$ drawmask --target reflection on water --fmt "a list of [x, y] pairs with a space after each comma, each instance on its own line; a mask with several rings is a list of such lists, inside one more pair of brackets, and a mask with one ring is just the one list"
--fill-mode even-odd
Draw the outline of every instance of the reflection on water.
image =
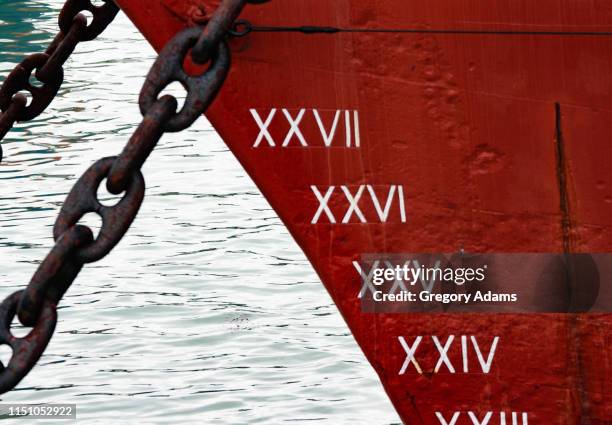
[[19, 62], [24, 54], [43, 52], [49, 39], [49, 35], [44, 29], [37, 26], [37, 22], [46, 21], [46, 24], [53, 21], [53, 15], [54, 9], [47, 4], [42, 2], [25, 2], [22, 0], [0, 0], [0, 62]]
[[[165, 136], [143, 170], [147, 183], [147, 197], [129, 234], [107, 259], [85, 268], [60, 306], [58, 329], [42, 360], [16, 390], [2, 397], [2, 402], [76, 403], [79, 423], [213, 423], [218, 424], [277, 423], [386, 424], [399, 421], [385, 394], [309, 264], [274, 213], [203, 118], [189, 131]], [[52, 245], [52, 224], [63, 199], [78, 176], [96, 159], [119, 152], [140, 118], [136, 101], [139, 88], [155, 54], [122, 14], [98, 41], [80, 44], [66, 68], [66, 80], [53, 105], [36, 121], [17, 125], [4, 142], [6, 158], [0, 168], [0, 297], [25, 286], [36, 266]], [[54, 34], [61, 1], [0, 1], [0, 75], [5, 75], [26, 52], [42, 51]]]

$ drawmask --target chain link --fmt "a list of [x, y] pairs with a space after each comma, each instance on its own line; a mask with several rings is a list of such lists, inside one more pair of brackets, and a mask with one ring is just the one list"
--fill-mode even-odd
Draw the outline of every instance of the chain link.
[[[123, 237], [135, 218], [144, 198], [145, 184], [141, 168], [164, 133], [180, 131], [190, 126], [212, 103], [224, 82], [230, 68], [230, 52], [224, 38], [227, 34], [203, 36], [209, 24], [203, 28], [199, 27], [188, 28], [179, 33], [163, 48], [148, 74], [139, 97], [139, 104], [143, 119], [131, 137], [120, 155], [97, 160], [76, 182], [62, 206], [53, 228], [55, 245], [37, 269], [26, 289], [12, 294], [0, 306], [0, 344], [10, 345], [14, 352], [6, 368], [0, 361], [0, 394], [15, 387], [37, 362], [51, 338], [57, 321], [57, 305], [77, 276], [84, 264], [98, 261], [107, 255]], [[65, 36], [57, 38], [47, 53], [35, 56], [12, 81], [26, 81], [35, 68], [45, 82], [41, 89], [51, 92], [59, 87], [55, 82], [62, 75], [61, 68], [45, 64], [59, 63], [74, 47], [75, 41], [92, 36], [78, 23], [67, 29], [64, 19]], [[202, 40], [211, 47], [210, 64], [204, 72], [195, 76], [187, 73], [183, 67], [189, 51]], [[209, 20], [229, 30], [238, 14], [227, 14], [228, 7], [237, 4], [236, 0], [225, 0]], [[172, 95], [158, 96], [168, 85], [176, 81], [180, 82], [187, 90], [187, 97], [181, 110], [177, 112], [178, 102]], [[97, 197], [98, 188], [105, 178], [109, 192], [124, 195], [115, 206], [103, 206]], [[86, 213], [97, 213], [102, 219], [102, 226], [97, 236], [86, 226], [77, 224]], [[11, 324], [16, 315], [23, 326], [32, 327], [31, 333], [22, 338], [15, 337], [10, 330]], [[77, 10], [90, 4], [88, 0], [70, 2], [74, 8], [62, 11], [75, 22], [79, 21]], [[17, 106], [12, 107], [31, 115], [40, 109], [42, 102], [28, 112], [35, 102], [25, 108], [25, 100], [15, 95]], [[6, 114], [17, 114], [7, 106]], [[36, 93], [39, 88], [24, 86]], [[89, 28], [97, 24], [95, 18]], [[1, 131], [4, 115], [0, 119]], [[215, 37], [213, 42], [206, 37]]]
[[[79, 42], [93, 40], [107, 27], [117, 14], [119, 10], [118, 6], [111, 0], [106, 0], [102, 6], [93, 6], [90, 0], [67, 0], [62, 9], [58, 22], [60, 31], [44, 53], [33, 54], [26, 57], [7, 77], [0, 88], [0, 142], [15, 123], [32, 120], [42, 113], [49, 105], [57, 93], [63, 81], [63, 65], [72, 53]], [[92, 21], [89, 25], [83, 11], [89, 11], [93, 16]], [[31, 99], [30, 104], [26, 106], [28, 100], [21, 92], [29, 92]], [[43, 84], [37, 85], [32, 83], [33, 78]], [[2, 159], [2, 150], [0, 146], [0, 162]]]
[[[27, 98], [21, 94], [16, 94], [13, 98], [6, 110], [2, 113], [0, 113], [0, 142], [10, 130], [23, 112], [27, 104]], [[0, 143], [0, 163], [3, 156], [3, 151]]]
[[270, 0], [224, 0], [207, 23], [197, 42], [193, 47], [191, 56], [193, 61], [198, 64], [205, 64], [212, 58], [219, 43], [228, 33], [232, 28], [235, 21], [247, 3], [252, 4], [263, 4]]

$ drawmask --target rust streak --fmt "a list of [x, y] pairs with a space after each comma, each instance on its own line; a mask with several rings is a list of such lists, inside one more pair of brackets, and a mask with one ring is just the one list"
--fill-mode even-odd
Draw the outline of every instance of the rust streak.
[[[561, 221], [563, 240], [563, 246], [570, 279], [575, 279], [575, 271], [573, 262], [568, 254], [571, 252], [571, 221], [567, 180], [567, 162], [562, 127], [562, 119], [561, 106], [558, 101], [555, 105], [556, 132], [555, 137], [557, 165], [557, 175], [560, 198]], [[570, 360], [575, 364], [575, 374], [572, 374], [574, 381], [573, 387], [575, 388], [574, 396], [579, 404], [580, 414], [580, 425], [591, 425], [590, 405], [588, 395], [582, 349], [582, 337], [580, 327], [580, 316], [576, 314], [569, 314], [568, 319], [568, 330], [572, 348]]]
[[571, 224], [569, 200], [567, 185], [567, 170], [565, 150], [562, 128], [562, 122], [561, 105], [557, 102], [555, 106], [556, 134], [555, 133], [556, 156], [556, 162], [557, 176], [560, 199], [561, 223], [563, 242], [563, 249], [565, 253], [571, 252]]

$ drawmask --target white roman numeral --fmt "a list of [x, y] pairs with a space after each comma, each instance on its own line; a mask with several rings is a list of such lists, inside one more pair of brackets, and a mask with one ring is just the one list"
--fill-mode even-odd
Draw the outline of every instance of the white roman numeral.
[[[471, 421], [471, 425], [493, 425], [495, 424], [490, 420], [498, 413], [490, 411], [486, 412], [484, 417], [481, 421], [473, 411], [468, 411], [467, 415]], [[449, 422], [440, 411], [435, 413], [440, 425], [458, 425], [457, 423], [462, 414], [459, 410], [453, 413], [453, 415]], [[499, 422], [495, 423], [498, 425], [508, 425], [506, 419], [506, 412], [499, 412]], [[519, 425], [519, 413], [517, 412], [512, 412], [512, 425]], [[521, 415], [522, 422], [520, 425], [528, 425], [528, 412], [522, 412]]]
[[391, 184], [388, 194], [386, 203], [384, 209], [382, 209], [380, 203], [372, 185], [367, 185], [367, 187], [371, 197], [373, 203], [381, 222], [386, 222], [388, 217], [394, 194], [395, 194], [396, 186]]
[[404, 202], [404, 195], [403, 188], [400, 184], [400, 186], [398, 186], [398, 192], [399, 206], [400, 212], [401, 222], [404, 223], [406, 222], [406, 212]]
[[[326, 148], [331, 148], [338, 134], [338, 129], [343, 113], [344, 117], [345, 138], [344, 146], [338, 144], [338, 147], [352, 148], [353, 146], [360, 149], [361, 141], [361, 136], [359, 112], [356, 110], [338, 110], [334, 111], [334, 117], [328, 132], [326, 128], [320, 113], [318, 109], [308, 109], [300, 108], [295, 119], [287, 108], [281, 108], [283, 115], [290, 127], [281, 145], [282, 148], [287, 148], [293, 139], [296, 138], [302, 147], [317, 147], [320, 139], [322, 142], [322, 146]], [[264, 121], [255, 108], [248, 109], [259, 129], [259, 133], [252, 147], [259, 147], [264, 140], [267, 142], [268, 146], [275, 147], [277, 146], [270, 132], [270, 126], [276, 115], [278, 108], [271, 109], [265, 121]], [[320, 136], [315, 134], [307, 134], [305, 135], [301, 127], [305, 118], [310, 116], [305, 113], [310, 110], [319, 130]]]
[[349, 203], [349, 207], [341, 223], [349, 223], [350, 219], [354, 212], [362, 223], [365, 223], [366, 221], [365, 217], [362, 212], [359, 208], [358, 203], [364, 191], [365, 186], [361, 185], [358, 190], [354, 197], [346, 186], [341, 186], [342, 191], [344, 192], [345, 196]]
[[410, 363], [412, 363], [419, 374], [422, 374], [422, 370], [420, 366], [415, 357], [415, 353], [422, 339], [422, 336], [418, 336], [412, 346], [409, 346], [406, 342], [404, 338], [400, 336], [398, 339], [401, 345], [406, 353], [406, 357], [404, 362], [399, 372], [399, 376], [405, 373]]
[[331, 223], [336, 223], [335, 217], [329, 208], [328, 203], [335, 188], [334, 186], [330, 186], [326, 193], [323, 197], [317, 187], [313, 185], [311, 189], [319, 202], [319, 207], [316, 212], [312, 219], [311, 223], [313, 224], [317, 223], [322, 213], [323, 213], [324, 211]]
[[468, 415], [472, 421], [473, 425], [487, 425], [489, 422], [493, 414], [493, 412], [487, 412], [482, 422], [479, 421], [475, 414], [471, 411], [470, 412], [469, 410]]
[[354, 112], [353, 110], [354, 126], [355, 141], [355, 145], [358, 149], [360, 146], [360, 132], [359, 115], [357, 110], [355, 110]]
[[473, 345], [483, 372], [485, 373], [489, 373], [491, 368], [492, 363], [499, 338], [497, 335], [494, 339], [486, 362], [485, 362], [475, 337], [471, 335], [471, 340]]
[[[435, 283], [436, 278], [435, 274], [432, 274], [432, 276], [428, 283], [425, 280], [425, 276], [422, 274], [419, 275], [419, 280], [424, 290], [425, 291], [431, 293], [434, 285]], [[413, 264], [415, 269], [419, 269], [420, 268], [420, 264], [418, 260], [413, 260]], [[437, 260], [434, 264], [433, 268], [438, 269], [439, 269], [441, 264], [441, 260]]]
[[294, 134], [300, 142], [302, 146], [308, 146], [308, 145], [299, 127], [302, 120], [306, 111], [305, 109], [301, 109], [295, 119], [290, 114], [287, 109], [283, 109], [282, 111], [290, 125], [290, 129], [287, 134], [283, 142], [282, 146], [285, 147], [289, 144]]
[[373, 275], [375, 271], [379, 265], [379, 260], [374, 261], [367, 275], [365, 274], [360, 265], [359, 262], [355, 261], [352, 262], [355, 268], [361, 277], [362, 279], [362, 286], [360, 291], [357, 298], [362, 298], [365, 294], [368, 288], [373, 294], [376, 290], [373, 285], [372, 281]]
[[450, 422], [447, 422], [442, 413], [438, 412], [436, 412], [436, 416], [438, 419], [441, 425], [455, 425], [459, 417], [461, 412], [455, 412], [452, 417]]
[[330, 147], [335, 135], [341, 111], [336, 111], [332, 126], [329, 134], [326, 132], [318, 111], [315, 109], [313, 112], [323, 139], [324, 143], [326, 147]]
[[455, 373], [455, 369], [449, 359], [447, 354], [454, 339], [454, 335], [451, 335], [447, 340], [443, 348], [436, 336], [432, 336], [435, 345], [440, 355], [437, 363], [434, 370], [434, 373], [438, 373], [443, 363], [447, 366], [448, 370], [452, 373]]
[[351, 147], [351, 134], [352, 130], [351, 129], [351, 124], [350, 115], [349, 111], [345, 111], [345, 123], [346, 133], [345, 131], [346, 137], [346, 148]]
[[[396, 275], [394, 280], [394, 284], [392, 288], [390, 289], [389, 293], [391, 294], [395, 293], [399, 288], [403, 291], [407, 291], [408, 290], [403, 279]], [[390, 269], [394, 268], [394, 265], [389, 261], [385, 261], [385, 263], [386, 267]], [[410, 262], [411, 261], [406, 261], [403, 266], [408, 266]]]
[[468, 374], [469, 370], [468, 359], [468, 355], [467, 336], [463, 335], [462, 334], [461, 339], [462, 356], [463, 362], [463, 372]]
[[250, 112], [258, 126], [260, 131], [258, 135], [254, 144], [254, 147], [258, 147], [263, 139], [264, 137], [270, 146], [275, 146], [275, 143], [268, 129], [276, 113], [277, 109], [272, 109], [264, 123], [258, 113], [255, 109], [250, 109]]
[[[455, 340], [455, 335], [449, 335], [443, 345], [437, 335], [432, 335], [431, 339], [439, 354], [438, 359], [433, 371], [435, 374], [440, 373], [442, 366], [446, 366], [450, 373], [455, 374], [456, 371], [450, 357], [452, 347]], [[486, 361], [485, 361], [475, 336], [471, 334], [470, 338], [475, 352], [480, 364], [482, 373], [486, 374], [490, 373], [499, 340], [499, 336], [495, 336]], [[468, 374], [468, 360], [469, 350], [468, 339], [466, 335], [461, 335], [461, 347], [460, 351], [463, 362], [463, 372]], [[376, 262], [368, 275], [361, 273], [364, 285], [362, 287], [362, 295], [369, 288], [374, 292], [372, 284], [370, 281], [372, 277], [374, 268], [379, 267]], [[414, 356], [417, 347], [423, 338], [422, 336], [417, 336], [418, 343], [415, 343], [410, 351], [406, 350], [410, 348], [406, 343], [404, 337], [398, 337], [399, 340], [406, 353]], [[402, 367], [399, 374], [404, 374], [411, 359], [407, 358]], [[420, 367], [416, 370], [421, 373]], [[358, 267], [358, 271], [362, 270]], [[369, 282], [367, 286], [365, 282]]]
[[[340, 224], [349, 224], [354, 215], [360, 223], [377, 222], [384, 223], [388, 221], [390, 212], [397, 194], [397, 208], [399, 209], [400, 221], [405, 224], [406, 218], [405, 203], [403, 197], [403, 190], [402, 186], [392, 185], [390, 186], [384, 208], [382, 207], [380, 202], [372, 185], [360, 185], [354, 194], [348, 186], [342, 185], [339, 187], [344, 195], [344, 203], [349, 203]], [[336, 220], [334, 215], [328, 205], [334, 192], [334, 186], [329, 186], [324, 197], [316, 186], [312, 185], [311, 188], [316, 198], [319, 202], [319, 206], [310, 223], [315, 224], [319, 222], [323, 211], [331, 223], [335, 224]], [[376, 212], [377, 220], [368, 220], [363, 211], [363, 204], [359, 204], [367, 187], [368, 193]], [[422, 282], [425, 289], [434, 284], [431, 283], [427, 285]]]

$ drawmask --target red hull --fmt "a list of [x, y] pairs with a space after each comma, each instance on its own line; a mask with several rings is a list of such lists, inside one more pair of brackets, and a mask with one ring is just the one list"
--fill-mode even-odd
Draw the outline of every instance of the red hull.
[[[233, 66], [223, 90], [207, 116], [282, 219], [313, 264], [405, 423], [450, 424], [457, 411], [456, 425], [473, 424], [469, 411], [480, 421], [493, 411], [488, 425], [503, 423], [499, 412], [505, 412], [510, 425], [515, 411], [520, 425], [526, 412], [530, 424], [612, 424], [612, 364], [606, 352], [612, 335], [610, 315], [518, 314], [363, 314], [357, 294], [362, 282], [352, 263], [367, 253], [442, 252], [513, 253], [612, 252], [612, 175], [609, 164], [612, 117], [612, 37], [559, 35], [356, 33], [307, 35], [296, 33], [253, 33], [232, 42]], [[524, 0], [483, 2], [472, 0], [386, 0], [276, 1], [247, 8], [242, 16], [256, 25], [312, 25], [351, 28], [441, 28], [491, 30], [598, 32], [612, 30], [612, 4], [606, 1], [558, 0]], [[117, 0], [120, 5], [157, 50], [191, 21], [198, 8], [211, 12], [218, 2], [201, 0]], [[494, 337], [499, 335], [499, 344], [490, 373], [451, 373], [446, 364], [433, 374], [439, 356], [432, 335], [444, 343], [453, 334], [457, 341], [447, 352], [454, 366], [461, 364], [460, 336], [476, 336], [486, 357]], [[423, 336], [417, 359], [424, 373], [419, 374], [413, 364], [399, 374], [407, 355], [397, 337], [410, 343]], [[394, 185], [391, 208], [383, 221], [367, 185], [384, 201]], [[363, 193], [353, 212], [345, 190], [354, 197], [363, 185]], [[599, 264], [602, 291], [607, 291], [607, 265]], [[324, 210], [312, 187], [323, 197], [329, 192], [328, 210]], [[298, 121], [304, 109], [298, 132], [291, 130], [290, 120]], [[471, 366], [479, 362], [472, 351], [467, 355]]]

